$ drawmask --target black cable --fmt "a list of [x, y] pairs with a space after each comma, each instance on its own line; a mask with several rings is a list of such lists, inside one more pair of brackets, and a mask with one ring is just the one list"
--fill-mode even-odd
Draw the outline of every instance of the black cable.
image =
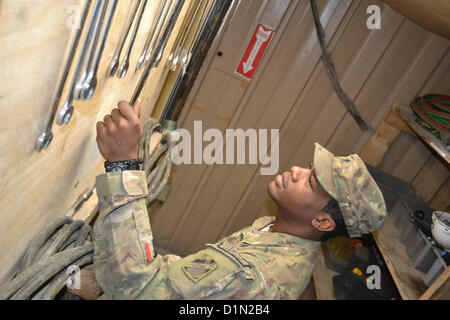
[[325, 40], [325, 35], [322, 24], [321, 24], [316, 1], [314, 0], [310, 0], [311, 6], [312, 11], [318, 39], [322, 52], [322, 60], [326, 69], [332, 85], [338, 97], [344, 106], [350, 114], [354, 119], [362, 131], [370, 130], [370, 128], [364, 120], [357, 109], [354, 103], [343, 90], [340, 84], [335, 68], [331, 55], [328, 51], [326, 47]]

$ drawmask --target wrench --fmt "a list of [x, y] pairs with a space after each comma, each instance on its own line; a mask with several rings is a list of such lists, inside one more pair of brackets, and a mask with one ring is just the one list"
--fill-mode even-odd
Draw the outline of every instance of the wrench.
[[73, 216], [76, 212], [83, 204], [85, 202], [90, 198], [93, 193], [95, 187], [90, 187], [92, 188], [88, 188], [85, 190], [83, 192], [78, 198], [75, 203], [65, 214], [66, 217], [68, 217], [72, 218]]
[[189, 22], [191, 19], [193, 10], [195, 6], [194, 4], [194, 6], [190, 6], [182, 25], [175, 41], [174, 44], [173, 48], [168, 58], [167, 65], [168, 66], [170, 66], [170, 64], [179, 48], [181, 39], [183, 38], [186, 31], [186, 27]]
[[40, 151], [47, 148], [53, 138], [52, 127], [63, 91], [69, 73], [73, 62], [82, 33], [90, 8], [92, 0], [86, 0], [82, 13], [80, 20], [80, 24], [79, 28], [76, 32], [69, 52], [69, 55], [64, 67], [63, 72], [60, 78], [58, 87], [55, 94], [51, 110], [47, 124], [46, 130], [40, 134], [35, 143], [35, 150], [39, 152]]
[[118, 78], [122, 79], [126, 76], [129, 66], [129, 62], [133, 47], [134, 43], [136, 39], [145, 9], [148, 1], [147, 0], [143, 0], [143, 3], [138, 16], [138, 20], [137, 20], [129, 46], [127, 53], [120, 67], [119, 66], [118, 75], [117, 73]]
[[123, 49], [126, 39], [131, 28], [139, 6], [141, 0], [135, 0], [130, 8], [129, 14], [125, 23], [116, 48], [109, 66], [108, 69], [107, 75], [111, 77], [114, 76], [119, 66], [120, 55]]
[[[182, 60], [183, 68], [183, 73], [184, 73], [190, 60], [191, 59], [193, 50], [198, 39], [198, 36], [202, 33], [204, 28], [204, 24], [208, 18], [210, 14], [213, 7], [212, 5], [207, 9], [209, 3], [207, 2], [204, 7], [202, 13], [200, 20], [194, 31], [194, 36], [190, 45], [185, 55]], [[199, 29], [200, 27], [200, 31], [199, 33]]]
[[138, 98], [150, 74], [150, 72], [156, 59], [158, 53], [163, 50], [169, 38], [179, 15], [184, 4], [185, 0], [177, 0], [177, 2], [168, 21], [165, 29], [160, 39], [156, 49], [149, 62], [146, 66], [143, 72], [136, 88], [130, 100], [129, 105], [134, 106], [136, 101]]
[[158, 8], [156, 12], [156, 15], [153, 20], [151, 28], [149, 32], [147, 40], [140, 58], [139, 59], [137, 64], [136, 71], [140, 70], [143, 67], [145, 59], [151, 43], [153, 42], [153, 38], [155, 34], [158, 25], [161, 17], [162, 16], [162, 12], [167, 2], [167, 0], [162, 1], [164, 2], [159, 2]]
[[[166, 24], [166, 20], [171, 7], [173, 2], [173, 0], [169, 0], [168, 5], [165, 9], [163, 16], [162, 15], [163, 18], [161, 22], [161, 24], [158, 29], [157, 35], [150, 49], [144, 62], [144, 66], [148, 64], [152, 55], [153, 50], [154, 46], [160, 37], [160, 35]], [[152, 68], [154, 66], [154, 62], [153, 64]]]
[[118, 4], [118, 0], [113, 0], [109, 10], [106, 20], [106, 24], [103, 30], [102, 36], [101, 37], [100, 46], [97, 51], [95, 59], [83, 85], [82, 97], [85, 99], [91, 99], [92, 96], [96, 88], [97, 84], [97, 74], [102, 55], [105, 45], [115, 13]]
[[199, 1], [196, 5], [195, 11], [191, 17], [189, 17], [190, 21], [189, 22], [189, 26], [184, 34], [183, 39], [180, 46], [177, 49], [172, 63], [171, 70], [174, 71], [176, 70], [180, 54], [183, 49], [184, 46], [192, 27], [199, 9], [200, 9], [201, 5]]
[[81, 52], [79, 56], [78, 62], [74, 73], [68, 96], [66, 101], [59, 111], [56, 121], [57, 125], [67, 125], [72, 117], [74, 109], [73, 103], [74, 97], [74, 90], [81, 73], [88, 50], [88, 46], [91, 42], [94, 36], [94, 30], [91, 26], [93, 22], [92, 20], [99, 14], [99, 12], [101, 1], [97, 0], [92, 14], [91, 21]]
[[109, 0], [100, 0], [100, 8], [97, 16], [93, 16], [93, 20], [91, 22], [90, 29], [92, 26], [94, 35], [89, 45], [89, 50], [88, 57], [85, 68], [82, 72], [82, 75], [78, 81], [74, 89], [74, 99], [79, 100], [85, 100], [83, 96], [83, 85], [88, 75], [89, 71], [92, 67], [93, 62], [101, 30], [102, 26]]

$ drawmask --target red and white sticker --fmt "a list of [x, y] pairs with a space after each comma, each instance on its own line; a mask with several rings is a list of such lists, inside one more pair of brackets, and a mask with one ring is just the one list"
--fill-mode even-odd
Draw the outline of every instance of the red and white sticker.
[[264, 55], [267, 48], [270, 42], [273, 37], [274, 31], [266, 27], [261, 24], [258, 24], [254, 33], [245, 51], [235, 72], [237, 74], [249, 80], [251, 80], [261, 60]]

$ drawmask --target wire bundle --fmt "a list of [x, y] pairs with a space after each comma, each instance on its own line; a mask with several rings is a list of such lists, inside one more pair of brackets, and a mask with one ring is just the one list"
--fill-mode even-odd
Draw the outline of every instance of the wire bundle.
[[93, 245], [90, 241], [91, 231], [91, 227], [87, 225], [81, 220], [73, 220], [68, 217], [63, 217], [58, 219], [49, 225], [30, 242], [25, 253], [22, 257], [16, 264], [1, 285], [0, 290], [0, 299], [22, 300], [30, 298], [48, 300], [54, 299], [64, 286], [71, 275], [66, 272], [65, 268], [73, 264], [82, 267], [92, 263], [93, 259]]
[[430, 129], [431, 133], [441, 139], [444, 144], [448, 147], [450, 146], [450, 96], [435, 94], [428, 94], [421, 97], [416, 97], [410, 106], [419, 118], [423, 126]]
[[[33, 239], [29, 243], [25, 252], [3, 279], [0, 283], [0, 300], [23, 300], [27, 299], [52, 300], [60, 293], [72, 275], [66, 271], [68, 266], [75, 265], [80, 268], [92, 265], [93, 261], [93, 245], [91, 241], [92, 228], [81, 220], [75, 220], [65, 216], [57, 219], [51, 224], [47, 226]], [[176, 143], [170, 131], [163, 133], [163, 137], [154, 154], [150, 155], [150, 139], [155, 130], [160, 129], [160, 123], [153, 121], [149, 121], [144, 126], [144, 132], [140, 144], [140, 157], [144, 159], [143, 168], [147, 177], [149, 193], [147, 199], [147, 208], [151, 206], [166, 186], [170, 177], [172, 164], [171, 153]]]

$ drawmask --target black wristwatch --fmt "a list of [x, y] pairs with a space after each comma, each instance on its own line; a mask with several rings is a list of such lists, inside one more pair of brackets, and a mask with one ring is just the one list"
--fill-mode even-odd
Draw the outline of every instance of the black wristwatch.
[[105, 161], [104, 166], [105, 166], [106, 172], [117, 172], [129, 170], [141, 170], [141, 166], [143, 163], [143, 159], [141, 158], [137, 158], [139, 159], [133, 159], [120, 161], [108, 162], [110, 161]]

